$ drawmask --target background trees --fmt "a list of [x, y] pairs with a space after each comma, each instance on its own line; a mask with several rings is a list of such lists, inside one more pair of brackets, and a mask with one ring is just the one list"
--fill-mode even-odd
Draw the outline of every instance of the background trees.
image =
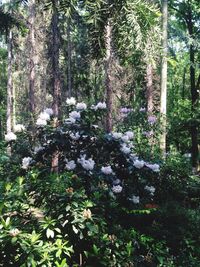
[[[167, 151], [178, 150], [183, 154], [187, 152], [192, 153], [192, 160], [194, 168], [198, 166], [199, 120], [198, 102], [199, 98], [199, 84], [198, 63], [199, 59], [198, 46], [199, 33], [198, 29], [199, 21], [198, 1], [169, 1], [168, 31], [169, 35], [168, 70], [168, 93], [163, 96], [160, 103], [161, 81], [161, 56], [167, 57], [162, 53], [161, 44], [162, 29], [161, 24], [161, 7], [153, 1], [146, 0], [90, 1], [41, 1], [37, 3], [33, 1], [4, 1], [1, 7], [2, 18], [0, 22], [2, 35], [1, 49], [6, 52], [10, 50], [8, 34], [11, 25], [17, 25], [12, 28], [13, 39], [12, 44], [13, 55], [12, 60], [8, 62], [8, 73], [5, 69], [5, 55], [0, 67], [4, 69], [4, 81], [1, 86], [2, 103], [1, 108], [5, 113], [5, 77], [7, 76], [8, 89], [11, 83], [11, 77], [15, 94], [12, 99], [16, 99], [13, 108], [9, 103], [13, 104], [8, 90], [7, 112], [7, 127], [10, 132], [10, 109], [12, 114], [14, 123], [24, 123], [28, 125], [31, 117], [34, 122], [33, 110], [37, 114], [46, 106], [53, 106], [58, 116], [67, 96], [71, 96], [88, 101], [99, 100], [107, 101], [108, 108], [107, 119], [107, 130], [111, 131], [119, 117], [119, 107], [146, 107], [149, 113], [157, 112], [168, 97], [167, 126], [166, 136], [167, 144]], [[1, 124], [2, 139], [6, 129], [5, 114], [1, 116]], [[187, 112], [189, 103], [191, 103], [191, 111]], [[182, 118], [181, 114], [187, 114], [187, 118]], [[187, 136], [190, 131], [191, 141]]]

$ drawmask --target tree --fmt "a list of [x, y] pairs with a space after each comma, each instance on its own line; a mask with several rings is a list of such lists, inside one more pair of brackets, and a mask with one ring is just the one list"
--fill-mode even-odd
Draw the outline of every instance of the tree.
[[167, 49], [168, 51], [167, 42], [167, 33], [168, 25], [167, 27], [168, 21], [168, 0], [163, 0], [162, 3], [162, 34], [163, 32], [162, 41], [162, 54], [161, 73], [161, 92], [160, 107], [160, 111], [162, 118], [162, 133], [160, 143], [161, 141], [161, 148], [163, 152], [163, 155], [166, 151], [166, 125], [167, 105]]

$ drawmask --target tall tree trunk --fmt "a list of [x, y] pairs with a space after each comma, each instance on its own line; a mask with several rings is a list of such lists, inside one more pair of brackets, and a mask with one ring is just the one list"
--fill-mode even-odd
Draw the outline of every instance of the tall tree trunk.
[[[13, 126], [12, 120], [13, 106], [13, 85], [12, 74], [13, 58], [12, 49], [13, 41], [13, 37], [12, 30], [9, 30], [8, 39], [8, 43], [7, 47], [8, 53], [8, 69], [7, 73], [8, 77], [7, 84], [7, 106], [6, 123], [6, 127], [7, 133], [8, 133], [12, 132]], [[11, 146], [9, 146], [8, 145], [7, 150], [8, 155], [11, 155]]]
[[162, 0], [162, 54], [161, 73], [161, 93], [160, 106], [160, 110], [162, 117], [162, 132], [160, 142], [160, 146], [163, 153], [163, 155], [165, 155], [166, 149], [166, 125], [167, 105], [167, 50], [168, 52], [167, 45], [167, 39], [168, 19], [168, 0]]
[[146, 74], [146, 90], [147, 106], [147, 110], [148, 112], [152, 112], [154, 107], [153, 104], [153, 67], [151, 63], [149, 63], [148, 65], [147, 63]]
[[12, 34], [12, 30], [9, 31], [8, 40], [8, 47], [7, 45], [8, 53], [8, 72], [7, 89], [7, 116], [6, 120], [7, 132], [8, 133], [12, 131], [12, 116], [13, 108], [12, 104], [13, 104], [12, 98], [13, 94], [13, 90], [12, 85], [13, 87], [12, 80], [12, 67], [13, 63], [12, 48], [12, 40], [13, 38]]
[[[61, 101], [61, 84], [60, 80], [59, 61], [59, 50], [60, 42], [59, 38], [58, 17], [58, 12], [57, 8], [58, 2], [59, 1], [55, 0], [52, 2], [53, 4], [52, 27], [52, 64], [53, 84], [53, 101], [54, 121], [55, 128], [58, 124], [58, 119], [60, 118], [60, 114], [61, 110], [60, 111]], [[55, 151], [52, 157], [52, 171], [58, 173], [59, 156], [59, 152]]]
[[107, 132], [111, 132], [113, 127], [112, 122], [112, 115], [113, 108], [112, 110], [113, 100], [113, 90], [112, 86], [111, 69], [112, 58], [113, 54], [112, 47], [112, 26], [111, 21], [112, 20], [108, 19], [108, 22], [105, 28], [105, 45], [106, 49], [105, 68], [105, 81], [106, 95], [107, 111], [106, 124], [106, 128]]
[[29, 65], [30, 63], [29, 70], [29, 108], [31, 115], [34, 114], [35, 110], [35, 65], [36, 67], [35, 56], [35, 8], [36, 8], [35, 4], [35, 0], [31, 0], [29, 6], [29, 14], [30, 12], [29, 19], [29, 43], [30, 49], [29, 58], [30, 60]]
[[[192, 112], [195, 112], [196, 109], [198, 104], [198, 99], [199, 97], [197, 88], [195, 82], [195, 54], [194, 45], [192, 44], [191, 43], [189, 48], [190, 60], [190, 86], [192, 102], [191, 108]], [[192, 164], [193, 168], [197, 169], [199, 167], [198, 152], [198, 129], [196, 123], [194, 122], [191, 126], [191, 130], [192, 150]], [[188, 15], [187, 24], [190, 37], [193, 38], [194, 30], [194, 28], [191, 7], [190, 8], [188, 11]]]
[[61, 94], [61, 84], [60, 80], [59, 61], [59, 50], [60, 44], [59, 37], [58, 18], [58, 12], [57, 7], [58, 3], [57, 0], [54, 0], [53, 3], [53, 7], [52, 26], [52, 49], [52, 62], [53, 82], [53, 105], [54, 115], [57, 120], [60, 116]]
[[183, 74], [183, 78], [182, 91], [182, 99], [186, 98], [185, 97], [185, 89], [186, 75], [186, 69], [184, 66]]
[[72, 52], [71, 41], [71, 21], [69, 17], [68, 21], [67, 30], [67, 56], [68, 60], [67, 64], [68, 80], [67, 79], [68, 83], [68, 97], [71, 97], [72, 95], [72, 81], [71, 64], [71, 56]]

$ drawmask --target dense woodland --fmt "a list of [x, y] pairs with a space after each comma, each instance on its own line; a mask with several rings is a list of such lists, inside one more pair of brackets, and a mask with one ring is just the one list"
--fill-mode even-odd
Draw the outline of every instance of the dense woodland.
[[200, 81], [200, 0], [2, 0], [0, 4], [0, 217], [0, 266], [41, 266], [132, 267], [165, 267], [200, 267], [200, 132], [200, 110], [199, 103]]

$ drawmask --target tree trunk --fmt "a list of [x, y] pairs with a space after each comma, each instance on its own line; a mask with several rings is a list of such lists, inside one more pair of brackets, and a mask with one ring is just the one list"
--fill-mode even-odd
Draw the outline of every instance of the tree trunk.
[[107, 132], [111, 132], [113, 127], [112, 122], [112, 116], [113, 94], [112, 82], [111, 73], [112, 52], [112, 27], [110, 19], [108, 19], [108, 22], [105, 29], [105, 45], [106, 49], [105, 68], [105, 81], [106, 95], [107, 111], [106, 124], [106, 128]]
[[72, 95], [72, 81], [71, 64], [71, 56], [72, 52], [71, 49], [72, 51], [71, 42], [71, 24], [70, 26], [71, 21], [72, 20], [68, 19], [67, 32], [67, 56], [68, 60], [67, 64], [68, 80], [68, 97], [71, 97]]
[[[53, 101], [54, 121], [54, 126], [55, 128], [58, 124], [58, 119], [60, 118], [60, 114], [61, 110], [60, 111], [61, 101], [61, 93], [59, 63], [59, 44], [60, 46], [59, 36], [58, 19], [57, 0], [54, 0], [53, 3], [52, 27], [52, 65], [53, 85]], [[52, 161], [51, 170], [54, 172], [58, 173], [59, 167], [59, 152], [55, 151], [52, 156]]]
[[162, 117], [162, 132], [160, 142], [160, 146], [163, 153], [163, 155], [165, 155], [166, 149], [166, 125], [167, 105], [167, 49], [167, 38], [168, 18], [168, 0], [163, 0], [162, 3], [162, 54], [161, 73], [161, 93], [160, 106], [160, 110]]
[[7, 45], [8, 53], [8, 69], [7, 76], [8, 74], [7, 87], [7, 116], [6, 120], [7, 132], [8, 133], [12, 131], [12, 116], [13, 108], [12, 104], [13, 104], [12, 98], [13, 94], [13, 90], [12, 85], [13, 87], [12, 80], [12, 67], [13, 63], [12, 48], [12, 41], [13, 37], [12, 34], [12, 30], [9, 31], [8, 42], [8, 47]]
[[151, 63], [149, 63], [148, 65], [147, 63], [146, 74], [146, 90], [147, 106], [147, 111], [151, 113], [152, 111], [153, 113], [153, 107], [154, 109], [153, 102], [153, 67]]
[[[199, 95], [198, 94], [197, 88], [195, 82], [195, 54], [194, 45], [192, 44], [190, 44], [189, 52], [190, 56], [190, 83], [192, 103], [191, 108], [192, 112], [195, 112], [196, 108], [197, 108]], [[197, 122], [193, 122], [191, 126], [191, 130], [192, 150], [192, 164], [193, 168], [198, 169], [199, 165], [198, 154], [199, 154], [198, 149], [198, 129], [196, 123]], [[193, 30], [194, 27], [193, 22], [191, 8], [188, 12], [189, 15], [188, 16], [187, 24], [190, 37], [193, 38], [194, 31]]]
[[36, 64], [35, 59], [35, 0], [31, 0], [29, 6], [29, 13], [30, 11], [29, 20], [29, 38], [28, 36], [30, 49], [29, 58], [30, 59], [29, 66], [29, 106], [30, 114], [33, 115], [35, 111], [35, 68]]
[[57, 121], [60, 116], [61, 95], [61, 85], [60, 80], [59, 61], [59, 48], [60, 44], [59, 37], [58, 18], [57, 1], [57, 0], [54, 0], [53, 3], [53, 7], [52, 26], [52, 60], [53, 88], [53, 105], [54, 115]]

